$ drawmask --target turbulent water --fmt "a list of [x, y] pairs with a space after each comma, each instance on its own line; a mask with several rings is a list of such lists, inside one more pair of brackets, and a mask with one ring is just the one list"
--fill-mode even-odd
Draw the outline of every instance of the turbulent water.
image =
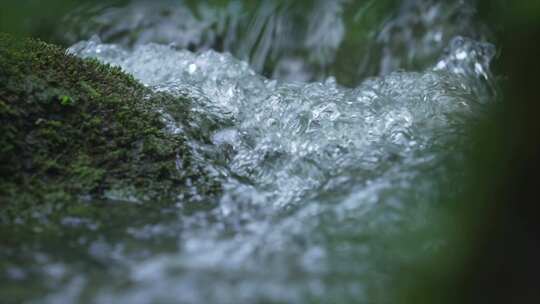
[[[265, 2], [250, 20], [254, 32], [221, 41], [231, 53], [212, 51], [216, 37], [209, 34], [234, 35], [233, 19], [224, 17], [229, 11], [239, 10], [243, 2], [231, 1], [217, 18], [216, 10], [200, 9], [209, 15], [196, 20], [183, 5], [166, 15], [164, 23], [155, 23], [151, 16], [135, 37], [117, 34], [141, 27], [139, 3], [99, 15], [96, 20], [120, 23], [96, 30], [107, 43], [96, 37], [76, 44], [68, 50], [75, 55], [117, 65], [153, 90], [190, 98], [199, 118], [213, 121], [219, 127], [210, 131], [201, 124], [199, 129], [212, 137], [213, 145], [203, 145], [192, 139], [191, 147], [200, 153], [203, 164], [222, 178], [225, 191], [216, 203], [196, 194], [191, 201], [196, 207], [187, 211], [180, 196], [176, 208], [164, 210], [147, 221], [121, 225], [118, 238], [95, 236], [91, 219], [65, 218], [65, 226], [83, 227], [79, 245], [93, 261], [104, 265], [100, 271], [85, 273], [87, 261], [63, 260], [48, 251], [34, 258], [40, 276], [48, 280], [49, 294], [35, 302], [56, 303], [88, 302], [105, 303], [375, 303], [391, 302], [392, 285], [401, 262], [444, 249], [444, 235], [434, 233], [418, 241], [414, 250], [405, 251], [398, 240], [430, 226], [431, 211], [458, 194], [462, 170], [467, 124], [481, 116], [495, 93], [489, 67], [495, 47], [481, 40], [482, 28], [475, 25], [472, 7], [460, 2], [406, 1], [384, 20], [377, 34], [369, 36], [378, 55], [358, 54], [376, 61], [376, 69], [357, 66], [356, 77], [372, 76], [349, 88], [341, 85], [329, 68], [343, 56], [338, 50], [345, 38], [344, 1], [320, 1], [302, 22], [306, 30], [300, 32], [299, 45], [279, 37], [290, 30], [291, 23], [282, 2]], [[174, 113], [162, 112], [170, 132], [182, 132], [183, 122], [174, 120]], [[25, 280], [25, 268], [10, 268], [12, 280]], [[264, 61], [279, 58], [274, 69], [262, 76]], [[282, 54], [294, 54], [293, 49], [309, 53], [308, 59], [292, 59]], [[358, 12], [357, 16], [370, 13], [369, 5]], [[209, 26], [218, 20], [225, 20], [220, 28]], [[251, 39], [257, 39], [257, 46], [247, 47]], [[462, 17], [463, 24], [455, 25], [456, 16]], [[159, 11], [149, 10], [150, 16], [159, 15]], [[469, 34], [478, 40], [457, 36]], [[185, 49], [194, 44], [197, 52]], [[128, 17], [115, 20], [122, 13]]]

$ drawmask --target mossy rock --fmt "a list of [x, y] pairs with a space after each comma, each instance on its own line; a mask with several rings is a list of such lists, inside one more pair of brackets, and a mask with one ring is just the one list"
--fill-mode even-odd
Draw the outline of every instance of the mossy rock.
[[[187, 137], [204, 142], [209, 142], [208, 138], [190, 126], [190, 100], [162, 94], [155, 94], [118, 68], [102, 64], [94, 60], [84, 60], [68, 54], [64, 49], [37, 40], [17, 39], [0, 33], [0, 222], [16, 217], [23, 218], [33, 210], [44, 206], [51, 210], [60, 210], [77, 202], [114, 197], [139, 201], [171, 201], [180, 195], [188, 198], [190, 193], [205, 195], [218, 193], [220, 188], [216, 177], [212, 177], [193, 157], [193, 152], [186, 143]], [[163, 111], [174, 113], [174, 119], [185, 128], [182, 134], [167, 133]]]

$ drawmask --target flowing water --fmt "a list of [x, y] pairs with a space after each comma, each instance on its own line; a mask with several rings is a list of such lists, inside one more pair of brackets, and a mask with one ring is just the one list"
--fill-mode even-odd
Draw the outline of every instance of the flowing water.
[[[29, 294], [28, 303], [366, 303], [393, 303], [394, 284], [400, 264], [445, 249], [445, 235], [434, 227], [432, 212], [459, 194], [467, 142], [467, 125], [483, 116], [496, 91], [489, 66], [495, 52], [494, 46], [483, 41], [488, 31], [476, 21], [471, 2], [406, 0], [398, 5], [382, 1], [314, 1], [308, 2], [264, 1], [255, 5], [248, 1], [187, 2], [133, 2], [121, 7], [80, 8], [67, 22], [73, 25], [65, 36], [68, 41], [86, 38], [68, 49], [73, 54], [118, 66], [153, 90], [193, 99], [196, 125], [213, 140], [209, 146], [192, 139], [189, 146], [200, 155], [201, 163], [222, 179], [224, 192], [217, 200], [198, 195], [191, 196], [189, 204], [180, 196], [176, 206], [136, 211], [137, 221], [123, 222], [121, 218], [135, 203], [108, 203], [115, 223], [89, 218], [64, 218], [60, 224], [73, 232], [63, 238], [70, 244], [32, 244], [7, 256], [24, 256], [25, 261], [8, 268], [7, 282], [33, 285], [37, 292]], [[175, 113], [162, 112], [170, 132], [182, 132], [183, 122], [174, 120]], [[408, 245], [404, 239], [421, 231], [428, 232]], [[82, 21], [74, 17], [92, 13], [91, 21]], [[216, 127], [207, 128], [202, 121], [211, 120]], [[363, 29], [365, 18], [373, 27]]]

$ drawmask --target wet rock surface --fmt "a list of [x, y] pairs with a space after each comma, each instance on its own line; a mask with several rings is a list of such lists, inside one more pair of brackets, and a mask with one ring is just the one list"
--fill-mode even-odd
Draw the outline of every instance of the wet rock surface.
[[[115, 68], [90, 60], [82, 60], [66, 53], [64, 49], [33, 40], [20, 40], [1, 35], [0, 63], [1, 147], [1, 183], [2, 219], [19, 217], [36, 207], [45, 206], [53, 211], [63, 204], [68, 208], [71, 201], [88, 201], [108, 198], [122, 201], [175, 200], [179, 193], [219, 193], [219, 186], [197, 162], [186, 142], [187, 135], [204, 143], [211, 140], [191, 131], [189, 126], [191, 105], [189, 100], [151, 92], [132, 77]], [[177, 122], [186, 126], [182, 131], [172, 135], [167, 128], [165, 111], [175, 108]]]

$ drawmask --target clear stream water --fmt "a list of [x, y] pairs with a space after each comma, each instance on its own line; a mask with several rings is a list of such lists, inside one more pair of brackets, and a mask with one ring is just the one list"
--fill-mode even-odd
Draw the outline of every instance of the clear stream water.
[[[32, 286], [38, 291], [28, 293], [28, 303], [394, 303], [394, 284], [400, 263], [445, 249], [445, 236], [433, 228], [433, 210], [459, 193], [462, 174], [467, 124], [484, 114], [495, 90], [489, 67], [496, 48], [485, 41], [487, 30], [476, 22], [470, 1], [405, 1], [377, 17], [374, 28], [355, 28], [376, 11], [376, 1], [312, 1], [309, 5], [267, 0], [252, 8], [248, 1], [225, 1], [225, 5], [133, 2], [121, 7], [80, 8], [67, 21], [73, 25], [65, 35], [74, 42], [83, 38], [68, 50], [74, 55], [117, 65], [153, 90], [191, 98], [198, 116], [211, 119], [219, 126], [217, 130], [200, 129], [212, 138], [213, 144], [204, 146], [192, 139], [192, 150], [200, 152], [201, 162], [222, 179], [225, 191], [217, 201], [196, 194], [185, 208], [185, 199], [179, 196], [177, 206], [139, 212], [135, 221], [109, 223], [90, 218], [64, 218], [60, 224], [71, 232], [61, 244], [30, 244], [22, 251], [7, 256], [23, 256], [25, 261], [9, 267], [3, 282]], [[182, 122], [174, 120], [174, 113], [162, 112], [170, 132], [182, 132]], [[344, 47], [355, 33], [362, 36], [359, 52]], [[135, 203], [109, 203], [111, 210], [128, 213]], [[413, 244], [404, 244], [406, 238], [420, 231], [429, 231]], [[347, 73], [340, 73], [340, 62], [351, 60]], [[92, 14], [90, 21], [76, 18], [84, 14]], [[349, 20], [351, 5], [356, 9]]]

